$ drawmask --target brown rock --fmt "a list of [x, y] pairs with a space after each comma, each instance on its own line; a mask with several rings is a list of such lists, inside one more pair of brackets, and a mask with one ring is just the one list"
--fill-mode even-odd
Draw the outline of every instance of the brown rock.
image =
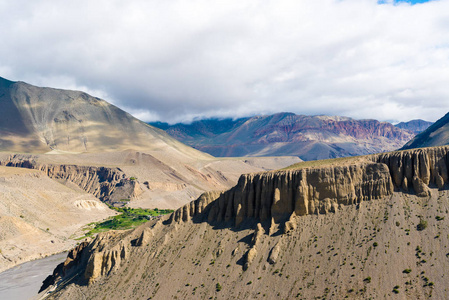
[[425, 197], [430, 196], [430, 191], [428, 187], [418, 176], [414, 176], [413, 179], [413, 187], [417, 196], [421, 197]]
[[243, 268], [245, 269], [243, 270], [247, 270], [257, 255], [257, 251], [255, 246], [254, 246], [247, 252], [246, 257], [245, 263]]
[[279, 241], [272, 249], [269, 256], [268, 261], [271, 264], [275, 264], [277, 261], [280, 253], [281, 247], [281, 242]]
[[285, 222], [284, 227], [284, 234], [288, 234], [289, 233], [297, 228], [296, 218], [296, 214], [293, 212], [289, 219], [289, 221]]
[[437, 175], [436, 178], [436, 183], [439, 189], [442, 189], [444, 186], [445, 182], [442, 176], [441, 175]]
[[252, 239], [252, 244], [255, 245], [258, 243], [265, 232], [265, 231], [262, 226], [261, 223], [258, 223]]

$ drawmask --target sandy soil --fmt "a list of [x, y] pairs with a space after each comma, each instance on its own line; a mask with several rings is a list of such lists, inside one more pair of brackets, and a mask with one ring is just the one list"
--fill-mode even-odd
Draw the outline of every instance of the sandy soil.
[[0, 271], [26, 261], [43, 257], [69, 249], [75, 245], [76, 241], [70, 238], [81, 227], [88, 223], [101, 220], [115, 213], [91, 195], [78, 190], [71, 189], [51, 179], [39, 171], [27, 169], [4, 167], [0, 167]]

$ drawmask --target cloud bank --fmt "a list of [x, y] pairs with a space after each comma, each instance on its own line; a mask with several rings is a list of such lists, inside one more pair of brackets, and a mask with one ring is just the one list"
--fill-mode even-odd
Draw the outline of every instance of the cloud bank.
[[198, 0], [183, 1], [111, 0], [87, 1], [50, 1], [0, 0], [0, 76], [37, 85], [82, 90], [111, 102], [146, 121], [186, 122], [202, 117], [237, 117], [286, 111], [302, 114], [322, 114], [395, 121], [405, 121], [418, 118], [434, 121], [449, 111], [449, 0], [432, 1], [415, 5], [405, 2], [366, 0], [214, 1]]

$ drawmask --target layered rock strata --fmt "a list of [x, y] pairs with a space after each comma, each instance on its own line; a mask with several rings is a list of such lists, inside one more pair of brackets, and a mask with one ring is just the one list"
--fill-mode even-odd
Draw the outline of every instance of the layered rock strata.
[[130, 199], [137, 197], [142, 191], [137, 181], [127, 179], [126, 174], [118, 168], [99, 167], [93, 166], [65, 165], [41, 164], [34, 161], [32, 157], [28, 158], [17, 155], [11, 155], [7, 160], [0, 161], [0, 165], [14, 167], [33, 169], [42, 171], [48, 176], [53, 179], [72, 182], [83, 190], [93, 195], [103, 201], [107, 202], [120, 201], [116, 197]]
[[207, 216], [203, 215], [210, 222], [217, 222], [235, 220], [235, 225], [239, 226], [246, 218], [254, 218], [261, 221], [273, 219], [276, 224], [285, 221], [293, 216], [299, 216], [311, 214], [324, 214], [330, 212], [336, 212], [341, 205], [349, 205], [359, 203], [363, 201], [380, 199], [393, 193], [395, 188], [425, 197], [430, 195], [429, 185], [443, 188], [448, 179], [449, 146], [393, 152], [363, 157], [356, 163], [345, 165], [298, 169], [263, 173], [242, 175], [237, 185], [229, 191], [222, 193], [209, 193], [175, 211], [171, 220], [177, 222], [189, 220], [207, 209]]

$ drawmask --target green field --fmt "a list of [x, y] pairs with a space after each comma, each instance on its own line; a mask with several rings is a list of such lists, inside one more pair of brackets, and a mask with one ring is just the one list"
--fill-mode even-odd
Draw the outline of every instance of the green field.
[[173, 210], [165, 209], [158, 210], [160, 209], [123, 208], [118, 208], [110, 206], [110, 208], [120, 213], [120, 214], [109, 218], [105, 221], [93, 223], [89, 223], [86, 230], [90, 230], [82, 237], [78, 239], [82, 239], [91, 236], [97, 233], [106, 231], [111, 230], [123, 230], [130, 229], [136, 227], [141, 224], [146, 222], [151, 219], [151, 217], [168, 214], [173, 212]]

